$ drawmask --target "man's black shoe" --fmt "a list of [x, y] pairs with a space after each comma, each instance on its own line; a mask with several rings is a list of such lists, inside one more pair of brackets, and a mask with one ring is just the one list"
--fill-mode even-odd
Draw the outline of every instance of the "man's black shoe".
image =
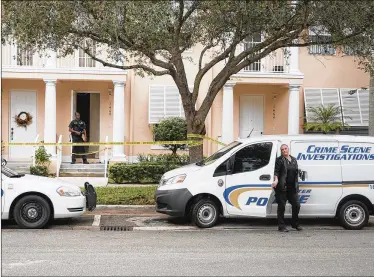
[[284, 232], [289, 232], [289, 231], [286, 227], [282, 227], [277, 229], [279, 230], [277, 231]]
[[89, 163], [88, 161], [86, 161], [82, 163], [86, 164], [90, 164]]
[[291, 227], [297, 230], [297, 231], [301, 231], [304, 229], [300, 226], [295, 226], [297, 227]]

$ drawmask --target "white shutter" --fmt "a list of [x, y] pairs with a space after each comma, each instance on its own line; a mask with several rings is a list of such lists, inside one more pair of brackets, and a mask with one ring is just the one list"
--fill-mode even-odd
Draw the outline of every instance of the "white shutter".
[[321, 105], [322, 105], [321, 89], [307, 88], [305, 88], [304, 91], [304, 101], [306, 116], [306, 120], [309, 121], [311, 116], [308, 111], [309, 108], [312, 107], [317, 107]]
[[369, 122], [369, 90], [364, 90], [360, 89], [362, 90], [358, 90], [359, 103], [360, 107], [362, 123], [362, 126], [368, 126]]
[[357, 92], [353, 93], [349, 92], [356, 89], [340, 89], [341, 100], [342, 104], [344, 122], [351, 126], [362, 126], [361, 114], [359, 101]]
[[150, 86], [149, 93], [149, 124], [157, 124], [159, 121], [169, 117], [180, 117], [184, 118], [184, 112], [179, 92], [176, 86], [152, 85], [154, 86]]
[[165, 117], [180, 117], [181, 113], [181, 104], [180, 95], [178, 90], [176, 86], [166, 86], [165, 89]]
[[153, 124], [157, 123], [164, 118], [165, 108], [165, 99], [164, 86], [150, 86], [149, 93], [149, 124]]

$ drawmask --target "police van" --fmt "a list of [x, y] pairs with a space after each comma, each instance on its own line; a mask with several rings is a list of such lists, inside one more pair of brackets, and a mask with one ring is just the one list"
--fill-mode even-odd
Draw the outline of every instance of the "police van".
[[[374, 138], [362, 136], [298, 135], [294, 136], [281, 135], [277, 136], [263, 136], [236, 140], [218, 151], [208, 158], [200, 162], [172, 170], [163, 175], [155, 195], [156, 207], [157, 212], [174, 216], [182, 216], [191, 219], [194, 224], [201, 228], [208, 228], [215, 225], [220, 216], [227, 217], [246, 217], [277, 218], [277, 204], [275, 200], [274, 190], [271, 186], [274, 179], [274, 171], [276, 158], [281, 155], [280, 148], [282, 144], [287, 144], [291, 155], [297, 159], [299, 168], [299, 188], [300, 218], [338, 218], [344, 228], [358, 230], [368, 224], [369, 216], [374, 214]], [[287, 203], [284, 217], [291, 217], [291, 205]]]
[[97, 197], [94, 187], [87, 182], [84, 185], [86, 191], [82, 192], [79, 186], [72, 185], [57, 179], [52, 178], [35, 176], [26, 174], [19, 174], [6, 166], [7, 162], [3, 158], [2, 162], [1, 173], [2, 184], [1, 191], [1, 219], [4, 220], [14, 219], [17, 224], [20, 228], [31, 229], [39, 229], [44, 227], [53, 219], [72, 218], [81, 216], [86, 210], [93, 211], [96, 207], [96, 201]]

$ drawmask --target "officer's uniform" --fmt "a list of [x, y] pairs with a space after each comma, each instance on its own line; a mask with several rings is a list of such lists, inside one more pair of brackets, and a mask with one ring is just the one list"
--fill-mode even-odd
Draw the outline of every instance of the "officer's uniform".
[[[74, 120], [73, 119], [69, 125], [69, 128], [74, 129], [72, 130], [80, 132], [80, 135], [79, 135], [75, 133], [71, 133], [72, 138], [72, 142], [84, 142], [83, 138], [82, 137], [83, 131], [86, 130], [86, 125], [84, 121], [75, 119]], [[85, 147], [83, 146], [73, 146], [72, 149], [72, 163], [74, 163], [76, 162], [76, 158], [74, 153], [85, 153]], [[82, 159], [84, 163], [87, 163], [87, 160], [86, 155], [82, 155]]]

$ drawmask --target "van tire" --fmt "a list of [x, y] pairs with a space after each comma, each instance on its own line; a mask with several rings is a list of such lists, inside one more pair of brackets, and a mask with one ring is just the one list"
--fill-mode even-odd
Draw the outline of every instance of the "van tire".
[[351, 200], [342, 205], [339, 211], [339, 219], [343, 227], [348, 230], [359, 230], [361, 229], [368, 224], [369, 218], [369, 213], [368, 209], [366, 205], [360, 201], [356, 200]]
[[19, 227], [23, 229], [40, 229], [44, 228], [50, 219], [51, 213], [51, 208], [48, 202], [43, 198], [39, 196], [35, 195], [28, 195], [21, 198], [16, 204], [13, 211], [13, 217]]
[[196, 225], [197, 227], [202, 228], [210, 228], [214, 226], [217, 222], [219, 218], [219, 209], [216, 203], [210, 199], [204, 198], [195, 203], [192, 209], [191, 216], [192, 223]]

